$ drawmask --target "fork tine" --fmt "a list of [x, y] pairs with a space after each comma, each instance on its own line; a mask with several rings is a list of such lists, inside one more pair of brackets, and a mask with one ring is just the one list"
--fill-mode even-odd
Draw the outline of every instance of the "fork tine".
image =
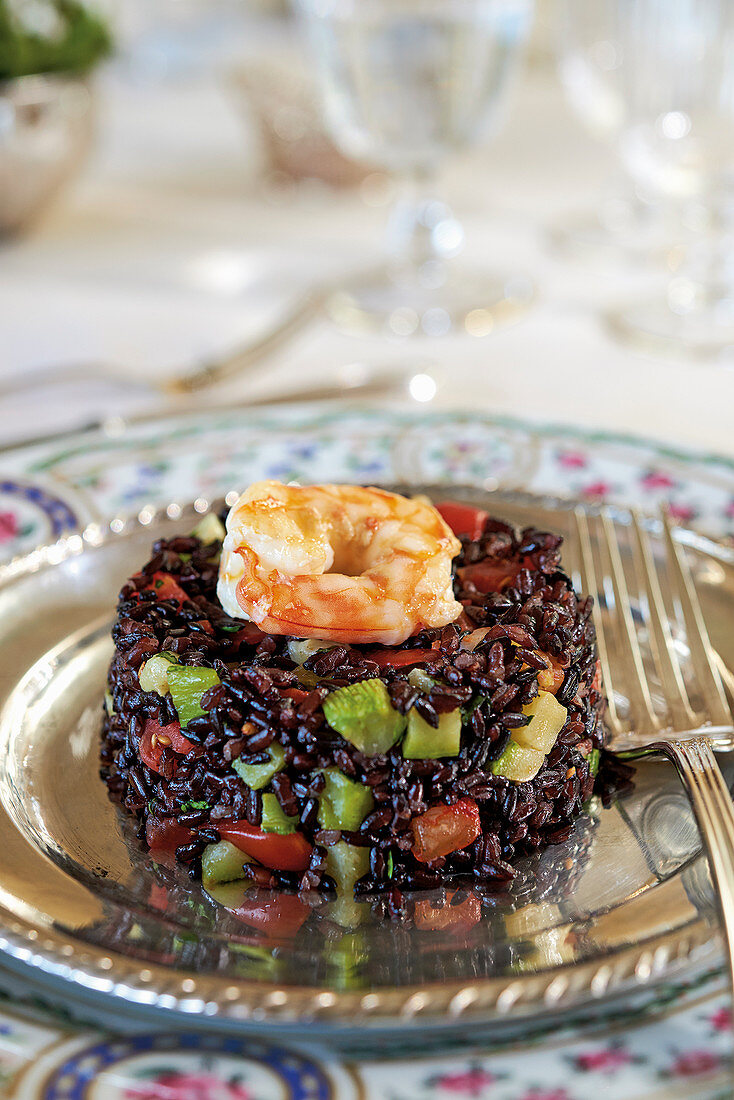
[[630, 705], [631, 722], [639, 733], [650, 731], [655, 735], [661, 727], [651, 699], [643, 659], [632, 615], [630, 602], [619, 545], [611, 515], [605, 508], [600, 515], [606, 548], [611, 568], [611, 573], [620, 626], [623, 632], [623, 647], [624, 657], [629, 670], [629, 675], [625, 684]]
[[657, 570], [647, 533], [644, 529], [637, 510], [632, 510], [632, 523], [642, 574], [642, 588], [646, 596], [648, 625], [651, 629], [651, 646], [660, 675], [665, 697], [669, 705], [674, 728], [678, 729], [693, 728], [697, 718], [691, 706], [677, 655], [674, 646]]
[[673, 527], [669, 514], [664, 509], [662, 516], [666, 543], [675, 578], [686, 624], [687, 642], [692, 662], [705, 702], [707, 720], [714, 726], [731, 727], [733, 718], [713, 655], [713, 649], [687, 561], [681, 548], [673, 535]]
[[617, 712], [614, 695], [614, 684], [610, 665], [609, 652], [603, 621], [598, 602], [599, 587], [597, 582], [587, 516], [582, 507], [576, 507], [574, 513], [577, 540], [579, 549], [579, 568], [583, 591], [593, 596], [596, 602], [596, 611], [594, 618], [599, 656], [603, 681], [606, 690], [607, 700], [606, 720], [615, 735], [623, 732], [623, 726]]

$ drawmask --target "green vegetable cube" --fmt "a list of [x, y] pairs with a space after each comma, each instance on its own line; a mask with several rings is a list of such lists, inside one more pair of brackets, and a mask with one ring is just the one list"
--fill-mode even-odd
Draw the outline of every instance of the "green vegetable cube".
[[595, 777], [598, 773], [601, 760], [601, 751], [597, 748], [593, 748], [589, 753], [587, 759], [591, 775]]
[[355, 831], [374, 807], [374, 801], [371, 789], [350, 779], [336, 768], [328, 768], [323, 771], [325, 786], [319, 797], [318, 821], [324, 829]]
[[491, 769], [493, 774], [515, 782], [523, 782], [531, 780], [536, 776], [543, 764], [545, 758], [545, 754], [529, 747], [519, 745], [515, 740], [510, 740], [505, 749], [498, 759], [493, 762]]
[[201, 705], [201, 698], [210, 688], [220, 683], [218, 675], [213, 669], [197, 666], [170, 665], [167, 671], [169, 689], [182, 727], [186, 727], [191, 720], [205, 713]]
[[459, 709], [440, 715], [438, 728], [431, 727], [413, 707], [408, 714], [407, 732], [402, 744], [402, 754], [407, 759], [434, 759], [457, 756], [460, 750], [462, 722], [461, 713]]
[[285, 758], [285, 752], [282, 746], [275, 741], [268, 749], [270, 760], [259, 764], [244, 764], [240, 758], [233, 763], [234, 768], [244, 782], [253, 790], [259, 790], [266, 786], [277, 772], [283, 769]]
[[541, 690], [531, 702], [523, 708], [523, 713], [531, 718], [526, 726], [513, 730], [512, 737], [517, 744], [531, 748], [546, 755], [553, 747], [557, 738], [567, 719], [568, 714], [567, 709], [560, 704], [552, 693]]
[[264, 831], [283, 835], [295, 833], [298, 822], [298, 816], [289, 817], [285, 814], [275, 794], [267, 793], [262, 796], [262, 815], [260, 828]]
[[173, 654], [162, 652], [153, 656], [140, 667], [139, 674], [140, 687], [143, 691], [156, 692], [161, 695], [167, 694], [169, 690], [168, 672], [171, 664], [177, 664], [177, 657]]
[[335, 881], [338, 893], [346, 893], [351, 896], [356, 881], [364, 876], [369, 871], [369, 849], [351, 844], [345, 841], [340, 841], [326, 848], [326, 871]]
[[370, 755], [386, 753], [399, 739], [406, 725], [406, 718], [393, 708], [385, 684], [376, 678], [351, 684], [330, 693], [323, 701], [323, 710], [328, 724], [363, 753]]
[[248, 856], [225, 839], [207, 846], [202, 854], [202, 883], [205, 888], [221, 883], [234, 881], [245, 877], [243, 867], [251, 861]]
[[213, 542], [222, 542], [226, 535], [226, 531], [220, 519], [213, 513], [209, 513], [201, 519], [192, 532], [192, 536], [198, 538], [204, 545]]

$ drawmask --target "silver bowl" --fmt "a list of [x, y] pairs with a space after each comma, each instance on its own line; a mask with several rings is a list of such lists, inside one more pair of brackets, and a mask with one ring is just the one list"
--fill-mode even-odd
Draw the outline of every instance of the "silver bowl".
[[79, 78], [43, 74], [18, 78], [0, 84], [0, 234], [16, 233], [37, 217], [61, 188], [79, 169], [91, 144], [93, 124], [92, 97], [87, 82]]

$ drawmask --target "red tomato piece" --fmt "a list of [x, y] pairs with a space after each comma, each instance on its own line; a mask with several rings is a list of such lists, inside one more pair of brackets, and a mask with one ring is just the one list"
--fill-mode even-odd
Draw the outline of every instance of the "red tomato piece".
[[419, 649], [399, 650], [382, 649], [365, 653], [365, 658], [383, 667], [391, 667], [396, 668], [425, 663], [430, 659], [434, 659], [438, 655], [434, 649]]
[[448, 929], [456, 932], [467, 931], [479, 922], [481, 918], [481, 902], [475, 894], [471, 893], [460, 904], [452, 905], [450, 903], [456, 891], [449, 891], [446, 896], [446, 902], [441, 908], [435, 909], [429, 899], [416, 902], [414, 918], [416, 927], [428, 931], [442, 931]]
[[520, 570], [520, 566], [518, 562], [502, 561], [494, 562], [485, 560], [463, 567], [458, 571], [463, 582], [471, 581], [480, 592], [484, 594], [500, 591], [513, 581]]
[[292, 939], [309, 916], [310, 908], [294, 894], [278, 893], [258, 889], [252, 897], [245, 897], [242, 903], [231, 911], [242, 921], [249, 926], [260, 930], [272, 938]]
[[288, 871], [303, 871], [308, 867], [312, 852], [312, 847], [302, 834], [296, 832], [283, 835], [264, 831], [244, 820], [235, 822], [224, 822], [217, 825], [220, 836], [263, 865], [272, 869]]
[[565, 678], [565, 670], [554, 662], [552, 658], [542, 651], [538, 651], [540, 656], [546, 660], [548, 668], [538, 671], [538, 684], [541, 689], [549, 692], [555, 695], [562, 685]]
[[139, 753], [142, 760], [151, 770], [160, 773], [160, 763], [162, 752], [165, 747], [171, 747], [175, 752], [184, 755], [191, 750], [194, 744], [184, 736], [181, 731], [180, 723], [176, 721], [164, 726], [152, 719], [147, 719], [139, 743]]
[[179, 824], [175, 818], [152, 815], [146, 820], [146, 839], [148, 846], [151, 850], [161, 850], [173, 853], [179, 847], [190, 843], [193, 837], [192, 831], [188, 828]]
[[308, 696], [309, 692], [294, 688], [289, 688], [284, 690], [283, 690], [281, 694], [299, 704]]
[[467, 797], [450, 806], [444, 805], [434, 806], [423, 814], [413, 819], [411, 827], [413, 832], [414, 840], [412, 851], [416, 859], [422, 862], [428, 862], [467, 847], [481, 834], [479, 809], [475, 801]]
[[147, 589], [155, 592], [159, 600], [165, 600], [172, 599], [177, 601], [180, 605], [189, 598], [185, 591], [178, 583], [173, 575], [160, 571], [153, 574], [150, 579]]
[[254, 623], [246, 622], [234, 637], [239, 642], [243, 642], [247, 644], [256, 645], [265, 637], [265, 633]]
[[437, 503], [436, 509], [457, 537], [463, 535], [474, 541], [482, 536], [489, 514], [485, 511], [466, 504], [451, 501]]

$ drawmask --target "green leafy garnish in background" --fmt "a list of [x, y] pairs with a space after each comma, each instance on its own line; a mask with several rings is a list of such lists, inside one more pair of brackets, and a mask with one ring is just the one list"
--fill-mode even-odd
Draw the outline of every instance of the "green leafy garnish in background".
[[33, 74], [52, 73], [82, 75], [88, 72], [111, 51], [112, 43], [109, 31], [104, 21], [78, 0], [0, 0], [0, 81]]

